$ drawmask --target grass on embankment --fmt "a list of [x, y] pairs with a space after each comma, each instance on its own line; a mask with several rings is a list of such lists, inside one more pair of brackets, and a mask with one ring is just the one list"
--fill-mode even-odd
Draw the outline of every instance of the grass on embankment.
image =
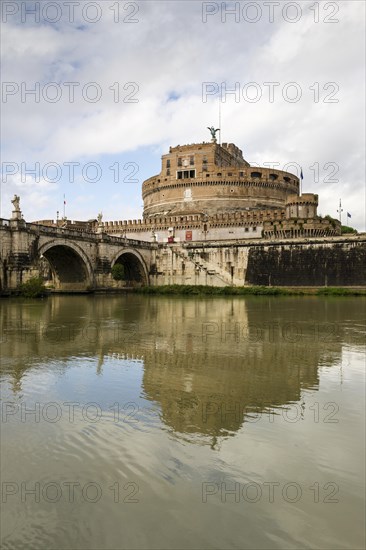
[[260, 286], [240, 287], [230, 287], [232, 286], [223, 287], [182, 285], [166, 285], [162, 286], [157, 286], [141, 287], [135, 291], [145, 294], [166, 295], [216, 295], [261, 296], [278, 296], [283, 295], [290, 296], [297, 295], [338, 296], [366, 296], [366, 289], [332, 287], [312, 288], [297, 288], [275, 287]]

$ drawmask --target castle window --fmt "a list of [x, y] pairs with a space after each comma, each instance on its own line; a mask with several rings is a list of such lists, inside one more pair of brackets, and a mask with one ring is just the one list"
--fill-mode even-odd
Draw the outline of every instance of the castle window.
[[259, 172], [252, 172], [251, 175], [252, 178], [261, 178], [262, 176], [263, 175]]
[[244, 177], [244, 172], [239, 172], [239, 177]]
[[269, 177], [270, 180], [276, 180], [278, 179], [278, 175], [274, 174], [270, 174]]
[[289, 182], [292, 180], [288, 177], [286, 175], [284, 178], [284, 181]]
[[208, 169], [207, 165], [203, 165], [202, 170], [203, 171], [207, 171]]
[[193, 166], [194, 164], [194, 156], [190, 156], [190, 165]]
[[177, 165], [180, 167], [182, 166], [182, 158], [180, 157], [178, 157]]
[[210, 177], [210, 174], [208, 173], [207, 172], [206, 177]]
[[253, 228], [253, 232], [256, 232], [257, 231], [257, 227], [255, 226], [253, 226], [252, 230]]
[[169, 176], [170, 176], [170, 169], [168, 168], [166, 172], [166, 175]]
[[217, 176], [222, 176], [222, 173], [217, 173]]
[[205, 156], [203, 156], [203, 164], [207, 164], [207, 157]]
[[232, 176], [232, 173], [230, 172], [229, 171], [228, 176]]
[[247, 227], [245, 227], [245, 232], [248, 232], [249, 230], [249, 228]]
[[195, 178], [196, 176], [196, 171], [194, 170], [186, 170], [182, 171], [177, 171], [177, 179], [184, 179]]
[[169, 169], [171, 165], [170, 164], [170, 159], [168, 159], [166, 163], [167, 170], [168, 169]]

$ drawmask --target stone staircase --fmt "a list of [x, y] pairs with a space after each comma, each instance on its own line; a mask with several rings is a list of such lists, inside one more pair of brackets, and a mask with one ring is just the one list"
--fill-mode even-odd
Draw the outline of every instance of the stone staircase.
[[175, 246], [172, 250], [174, 254], [186, 263], [189, 262], [194, 265], [195, 272], [200, 271], [206, 272], [209, 275], [215, 277], [218, 281], [220, 285], [231, 286], [241, 284], [241, 283], [231, 276], [231, 274], [216, 263], [215, 264], [204, 259], [197, 253], [192, 256], [190, 256], [186, 248], [180, 246], [179, 248]]

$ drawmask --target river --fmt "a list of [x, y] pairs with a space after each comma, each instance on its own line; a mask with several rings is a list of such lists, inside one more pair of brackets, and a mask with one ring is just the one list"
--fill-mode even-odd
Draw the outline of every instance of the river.
[[3, 549], [303, 549], [357, 549], [365, 547], [365, 298], [277, 297], [186, 297], [130, 295], [102, 296], [53, 296], [43, 300], [3, 299], [0, 303], [1, 341], [1, 468], [2, 502], [1, 533]]

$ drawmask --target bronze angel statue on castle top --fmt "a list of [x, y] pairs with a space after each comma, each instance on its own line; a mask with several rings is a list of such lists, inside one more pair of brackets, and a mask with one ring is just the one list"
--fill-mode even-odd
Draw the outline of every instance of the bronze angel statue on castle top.
[[214, 126], [210, 126], [212, 127], [207, 127], [207, 130], [208, 128], [211, 134], [212, 139], [215, 140], [216, 140], [216, 133], [221, 130], [219, 129], [215, 129]]

